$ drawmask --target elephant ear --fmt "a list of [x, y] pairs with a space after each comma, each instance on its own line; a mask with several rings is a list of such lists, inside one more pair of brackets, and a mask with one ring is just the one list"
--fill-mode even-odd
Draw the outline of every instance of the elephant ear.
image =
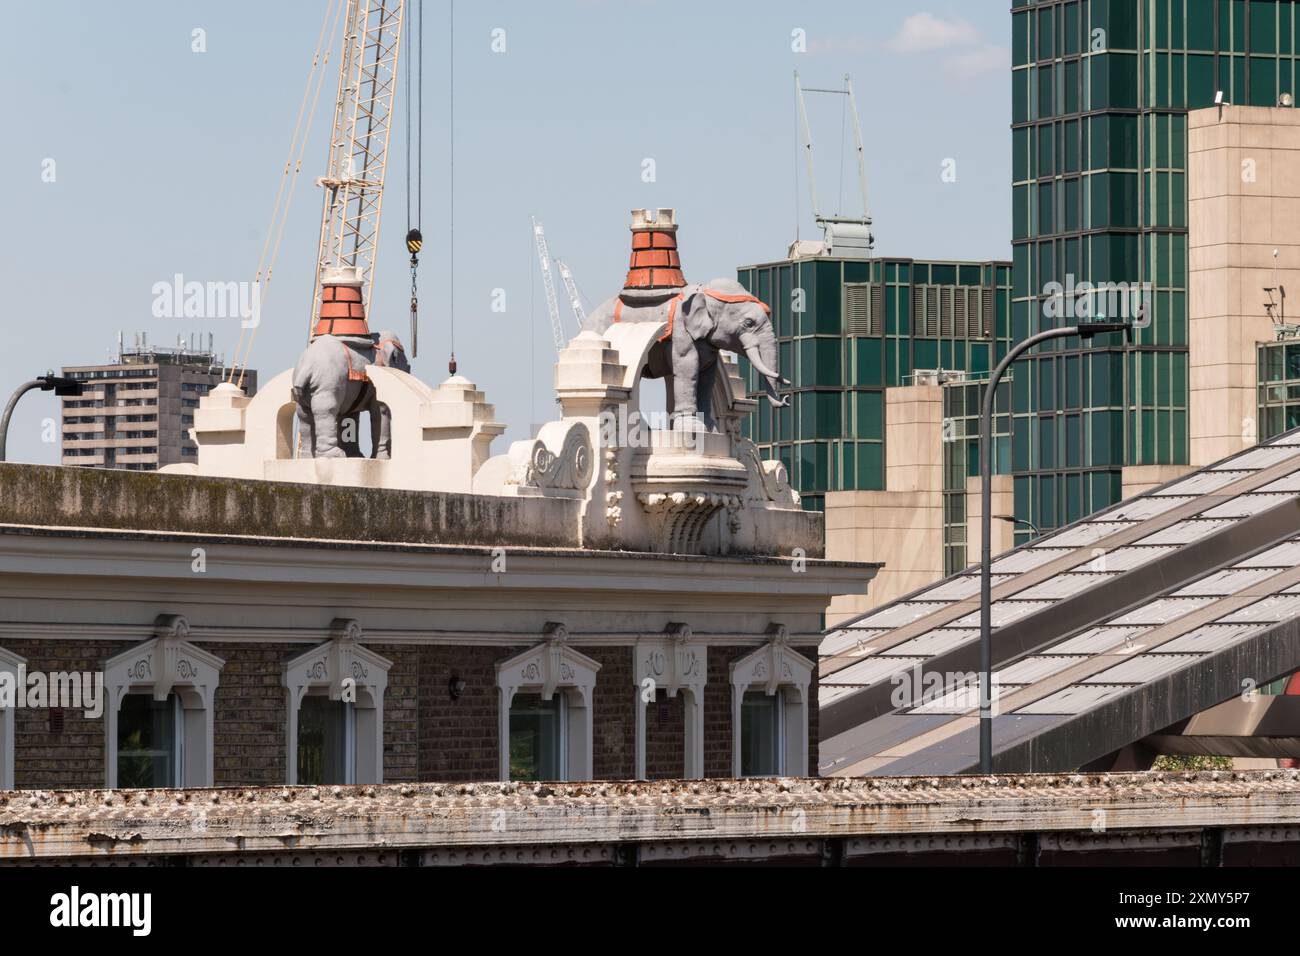
[[710, 310], [710, 299], [699, 289], [685, 297], [681, 303], [681, 319], [692, 340], [698, 342], [707, 341], [716, 327], [716, 321]]

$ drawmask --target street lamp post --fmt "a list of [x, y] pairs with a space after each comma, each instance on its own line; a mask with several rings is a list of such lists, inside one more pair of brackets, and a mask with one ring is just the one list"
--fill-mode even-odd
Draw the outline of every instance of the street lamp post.
[[37, 389], [48, 391], [52, 390], [59, 396], [76, 396], [82, 394], [83, 383], [79, 380], [47, 374], [25, 383], [16, 390], [9, 400], [0, 419], [0, 462], [6, 461], [7, 435], [11, 417], [20, 398], [29, 391]]
[[1026, 351], [1047, 340], [1073, 336], [1089, 339], [1098, 334], [1121, 331], [1131, 334], [1131, 326], [1124, 322], [1096, 322], [1042, 331], [1016, 344], [998, 364], [989, 379], [983, 399], [980, 430], [981, 503], [980, 660], [980, 773], [992, 774], [992, 702], [991, 587], [992, 422], [997, 385], [1008, 368]]

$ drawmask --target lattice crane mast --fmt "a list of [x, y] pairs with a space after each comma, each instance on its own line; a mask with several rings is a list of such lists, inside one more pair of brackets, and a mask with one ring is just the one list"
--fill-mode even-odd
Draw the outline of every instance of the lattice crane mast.
[[571, 272], [565, 263], [556, 258], [555, 263], [569, 297], [571, 307], [580, 331], [586, 325], [586, 314], [581, 302], [579, 293]]
[[548, 248], [542, 224], [532, 217], [534, 236], [553, 334], [554, 342], [557, 354], [563, 350], [568, 342], [562, 331], [557, 296], [550, 267], [550, 260]]
[[347, 5], [338, 94], [331, 136], [327, 173], [316, 181], [325, 189], [316, 275], [312, 297], [310, 328], [314, 328], [319, 315], [322, 272], [330, 268], [355, 267], [362, 282], [365, 311], [368, 316], [374, 285], [374, 265], [379, 237], [384, 181], [392, 123], [405, 0], [347, 0]]

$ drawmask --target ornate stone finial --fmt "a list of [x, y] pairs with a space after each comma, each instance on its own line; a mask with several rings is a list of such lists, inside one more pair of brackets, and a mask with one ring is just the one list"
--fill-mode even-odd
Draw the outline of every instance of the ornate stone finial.
[[777, 622], [771, 622], [767, 628], [766, 633], [772, 643], [780, 645], [787, 645], [789, 641], [788, 627], [785, 624]]
[[680, 645], [691, 641], [693, 637], [692, 630], [689, 624], [674, 622], [670, 622], [665, 629], [671, 640]]
[[357, 619], [347, 618], [334, 618], [330, 626], [330, 639], [335, 640], [348, 640], [358, 643], [362, 638], [362, 629]]
[[179, 614], [161, 614], [156, 617], [154, 625], [154, 636], [160, 639], [178, 641], [184, 641], [188, 639], [190, 628], [186, 617]]
[[569, 635], [566, 626], [561, 622], [547, 622], [544, 626], [543, 632], [545, 640], [554, 643], [566, 643]]

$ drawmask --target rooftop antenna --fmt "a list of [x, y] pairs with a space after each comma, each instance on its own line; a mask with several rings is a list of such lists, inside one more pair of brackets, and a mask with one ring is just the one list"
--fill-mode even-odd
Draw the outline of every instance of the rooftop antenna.
[[[850, 75], [844, 74], [844, 89], [803, 88], [797, 70], [794, 79], [805, 157], [807, 165], [813, 216], [825, 236], [827, 254], [834, 254], [838, 248], [840, 254], [858, 258], [870, 258], [874, 245], [865, 160], [865, 153], [857, 108]], [[822, 216], [817, 196], [811, 131], [806, 110], [804, 92], [846, 96], [852, 120], [862, 206], [862, 217]]]
[[1275, 248], [1273, 252], [1273, 286], [1263, 288], [1269, 298], [1264, 307], [1268, 316], [1272, 322], [1278, 340], [1294, 335], [1296, 330], [1286, 325], [1285, 308], [1286, 292], [1285, 287], [1281, 285], [1278, 279], [1278, 264], [1279, 250]]

